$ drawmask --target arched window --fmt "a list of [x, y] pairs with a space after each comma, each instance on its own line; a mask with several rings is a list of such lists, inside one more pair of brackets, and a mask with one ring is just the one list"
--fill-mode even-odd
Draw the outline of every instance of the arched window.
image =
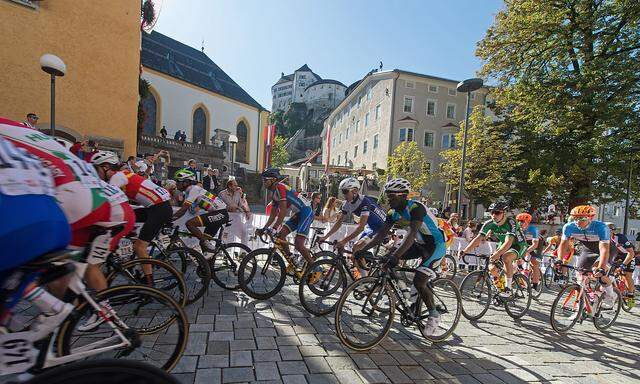
[[248, 138], [248, 130], [246, 125], [244, 121], [240, 121], [236, 128], [236, 135], [238, 139], [238, 143], [236, 149], [236, 162], [248, 164], [248, 146], [247, 142]]
[[207, 144], [206, 137], [207, 117], [203, 108], [199, 107], [194, 111], [193, 118], [193, 123], [192, 142], [195, 143]]
[[155, 136], [157, 131], [157, 101], [153, 93], [149, 92], [148, 97], [142, 99], [142, 106], [145, 113], [145, 119], [143, 125], [143, 134], [153, 136]]

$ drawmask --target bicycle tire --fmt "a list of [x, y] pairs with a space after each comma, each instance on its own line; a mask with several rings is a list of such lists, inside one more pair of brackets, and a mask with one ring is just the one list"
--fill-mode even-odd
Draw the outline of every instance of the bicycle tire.
[[[341, 296], [336, 307], [335, 314], [335, 321], [336, 333], [343, 344], [352, 349], [358, 351], [365, 351], [373, 348], [384, 340], [388, 334], [392, 326], [395, 314], [396, 299], [392, 291], [388, 285], [380, 286], [378, 282], [379, 278], [375, 277], [366, 277], [356, 281], [347, 287], [347, 288]], [[373, 284], [372, 289], [363, 288], [367, 293], [367, 297], [371, 298], [372, 292], [376, 289], [383, 290], [389, 300], [388, 310], [380, 311], [387, 319], [387, 321], [381, 332], [372, 341], [360, 344], [356, 344], [348, 339], [346, 331], [342, 326], [343, 310], [347, 300], [355, 290], [367, 284]], [[356, 329], [356, 327], [350, 326], [349, 329]]]
[[598, 303], [598, 307], [594, 316], [593, 317], [594, 326], [600, 331], [604, 331], [613, 325], [617, 319], [619, 315], [621, 308], [622, 295], [618, 289], [614, 287], [613, 290], [617, 297], [617, 300], [615, 301], [614, 308], [611, 308], [614, 312], [613, 318], [607, 323], [603, 324], [598, 321], [602, 319], [601, 314], [603, 310], [602, 306], [603, 302], [602, 300]]
[[187, 289], [187, 305], [190, 305], [199, 300], [207, 292], [211, 279], [211, 270], [208, 262], [202, 254], [190, 248], [184, 247], [176, 247], [164, 251], [159, 258], [164, 261], [170, 264], [179, 263], [175, 268], [182, 272]]
[[[442, 277], [433, 280], [431, 283], [434, 293], [434, 300], [437, 308], [438, 307], [446, 306], [442, 297], [443, 295], [439, 296], [437, 290], [439, 286], [444, 292], [452, 292], [456, 299], [456, 309], [453, 318], [452, 324], [446, 331], [436, 335], [426, 336], [423, 335], [426, 339], [432, 342], [439, 342], [448, 338], [455, 330], [459, 322], [461, 314], [462, 304], [461, 294], [456, 284], [449, 278]], [[418, 301], [420, 308], [424, 306], [426, 311], [426, 307], [419, 297]], [[442, 288], [442, 286], [448, 286], [448, 288]], [[438, 308], [439, 312], [443, 309], [442, 308]], [[444, 313], [441, 311], [441, 318]], [[449, 311], [445, 312], [449, 314]]]
[[[108, 299], [112, 307], [116, 307], [118, 295], [140, 298], [146, 295], [148, 299], [140, 301], [150, 303], [150, 299], [163, 303], [173, 314], [163, 322], [154, 327], [141, 328], [141, 317], [135, 318], [124, 324], [135, 324], [136, 328], [132, 328], [136, 334], [146, 336], [156, 334], [166, 330], [174, 323], [177, 332], [171, 333], [176, 335], [175, 348], [170, 353], [166, 353], [166, 348], [162, 348], [162, 353], [169, 356], [166, 362], [159, 367], [167, 372], [174, 368], [182, 356], [187, 344], [189, 332], [189, 321], [182, 307], [168, 295], [161, 291], [150, 287], [137, 285], [123, 285], [108, 288], [95, 294], [94, 299], [98, 302]], [[85, 301], [81, 301], [75, 308], [73, 316], [69, 316], [61, 325], [57, 337], [57, 352], [59, 356], [64, 356], [72, 353], [73, 331], [83, 317], [83, 315], [94, 309]], [[155, 318], [160, 317], [160, 311], [150, 307], [146, 313]], [[119, 357], [128, 356], [138, 348], [128, 351], [116, 352]], [[114, 308], [115, 312], [119, 315], [122, 322], [123, 312]], [[145, 361], [151, 361], [149, 355], [145, 354]], [[88, 335], [95, 334], [94, 330], [90, 333], [82, 333]], [[142, 343], [139, 348], [147, 348]], [[139, 308], [135, 313], [139, 315]], [[164, 344], [171, 345], [174, 343]]]
[[[628, 298], [625, 296], [626, 292], [626, 282], [624, 281], [624, 277], [616, 277], [615, 281], [614, 286], [620, 291], [622, 299], [621, 303], [621, 307], [625, 312], [630, 313], [632, 308], [627, 302]], [[618, 279], [623, 279], [621, 280]], [[622, 293], [624, 292], [625, 294]]]
[[551, 290], [553, 283], [555, 275], [554, 269], [552, 265], [548, 265], [545, 270], [544, 274], [542, 276], [543, 283], [546, 288], [550, 290]]
[[[308, 312], [316, 316], [323, 316], [335, 310], [339, 298], [347, 285], [347, 276], [342, 262], [336, 259], [321, 259], [314, 262], [306, 269], [299, 285], [299, 298], [302, 305]], [[307, 296], [305, 293], [305, 287], [308, 287], [310, 294], [330, 301], [327, 297], [334, 295], [341, 286], [342, 290], [333, 304], [324, 306], [319, 305], [317, 306], [312, 305], [312, 299], [307, 300]], [[312, 285], [308, 284], [311, 273], [321, 267], [323, 272], [319, 280]], [[331, 289], [326, 288], [327, 282], [337, 275], [339, 279]]]
[[[240, 263], [238, 270], [238, 277], [240, 289], [246, 294], [251, 297], [258, 300], [265, 300], [270, 298], [277, 294], [281, 290], [284, 285], [286, 277], [286, 268], [284, 259], [279, 253], [269, 248], [264, 248], [255, 250], [247, 254]], [[265, 256], [265, 262], [269, 262], [274, 273], [279, 273], [274, 287], [262, 292], [255, 291], [255, 288], [259, 286], [259, 278], [267, 273], [261, 273], [257, 259], [257, 257]]]
[[[505, 302], [504, 306], [507, 313], [514, 319], [519, 319], [525, 315], [528, 311], [530, 307], [532, 298], [531, 291], [531, 287], [529, 279], [523, 274], [518, 272], [513, 275], [512, 286], [512, 297]], [[526, 304], [522, 310], [518, 312], [513, 309], [512, 304], [523, 294]], [[524, 287], [522, 286], [524, 283]]]
[[179, 384], [178, 380], [168, 373], [149, 364], [137, 361], [118, 359], [101, 359], [95, 360], [81, 361], [47, 370], [26, 382], [25, 384], [84, 384], [88, 383], [97, 384], [130, 383], [141, 384]]
[[[213, 281], [219, 286], [224, 289], [231, 290], [235, 290], [239, 288], [238, 275], [239, 264], [246, 254], [250, 253], [251, 249], [243, 243], [225, 243], [220, 246], [209, 261]], [[236, 256], [235, 252], [229, 251], [234, 248], [241, 250]]]
[[[154, 269], [159, 268], [169, 273], [170, 279], [165, 282], [165, 280], [158, 281], [157, 274], [154, 270], [154, 288], [158, 289], [166, 293], [173, 298], [176, 302], [182, 306], [186, 306], [187, 300], [186, 284], [181, 273], [169, 264], [160, 260], [143, 258], [136, 258], [120, 264], [123, 269], [129, 271], [139, 265], [150, 264]], [[146, 285], [146, 281], [131, 281], [132, 275], [128, 275], [122, 271], [112, 270], [106, 278], [109, 287], [119, 274], [130, 280], [129, 284]]]
[[542, 281], [542, 272], [539, 267], [538, 269], [540, 274], [540, 280], [538, 281], [538, 285], [536, 289], [533, 288], [533, 285], [531, 285], [531, 295], [533, 299], [537, 299], [541, 296], [543, 289], [543, 285], [544, 285]]
[[[577, 284], [568, 284], [561, 288], [552, 305], [550, 315], [550, 323], [552, 327], [556, 332], [560, 334], [564, 334], [570, 330], [576, 324], [578, 320], [582, 315], [584, 306], [584, 302], [580, 294], [581, 287]], [[575, 292], [578, 296], [579, 301], [577, 313], [578, 315], [572, 320], [568, 326], [564, 327], [560, 327], [555, 320], [556, 320], [556, 310], [561, 299], [566, 291], [570, 291]], [[560, 305], [563, 310], [564, 306], [570, 298]]]
[[[471, 321], [477, 321], [485, 315], [489, 308], [493, 298], [490, 279], [485, 270], [476, 270], [465, 276], [460, 285], [460, 292], [462, 300], [462, 315], [467, 319]], [[478, 300], [486, 294], [486, 303], [480, 306], [481, 311], [472, 313], [470, 310], [470, 306], [465, 306], [465, 302], [471, 301], [464, 298], [473, 298]]]
[[328, 259], [332, 259], [337, 258], [337, 257], [336, 253], [328, 250], [321, 250], [319, 251], [311, 253], [314, 260]]

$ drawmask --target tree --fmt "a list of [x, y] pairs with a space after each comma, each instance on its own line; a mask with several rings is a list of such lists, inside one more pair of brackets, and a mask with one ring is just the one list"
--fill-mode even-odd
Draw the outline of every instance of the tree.
[[287, 163], [289, 159], [289, 154], [286, 149], [285, 146], [287, 139], [281, 136], [275, 136], [274, 142], [271, 151], [271, 167], [277, 168], [281, 167]]
[[477, 54], [484, 62], [480, 75], [497, 80], [497, 86], [494, 93], [498, 107], [508, 109], [513, 125], [512, 136], [531, 149], [524, 154], [530, 166], [523, 168], [530, 180], [555, 180], [555, 194], [565, 198], [569, 206], [590, 201], [601, 202], [620, 199], [624, 189], [626, 168], [624, 159], [628, 157], [629, 147], [640, 142], [640, 2], [633, 0], [506, 0], [504, 9], [497, 14], [494, 22], [478, 45]]
[[405, 141], [400, 143], [394, 150], [392, 156], [388, 158], [387, 176], [394, 178], [403, 178], [409, 181], [415, 191], [419, 191], [426, 185], [430, 178], [430, 172], [427, 166], [427, 162], [424, 155], [415, 141]]

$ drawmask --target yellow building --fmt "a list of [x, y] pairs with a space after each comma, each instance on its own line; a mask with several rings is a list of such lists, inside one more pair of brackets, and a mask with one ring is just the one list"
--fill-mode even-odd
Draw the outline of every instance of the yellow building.
[[2, 69], [0, 73], [0, 116], [19, 121], [24, 121], [27, 113], [34, 112], [40, 117], [38, 128], [48, 130], [50, 123], [50, 77], [40, 69], [39, 58], [46, 53], [57, 55], [66, 63], [67, 75], [56, 80], [56, 135], [69, 139], [96, 138], [113, 149], [124, 150], [125, 154], [135, 154], [140, 54], [140, 1], [132, 0], [87, 1], [83, 0], [0, 0], [0, 40]]

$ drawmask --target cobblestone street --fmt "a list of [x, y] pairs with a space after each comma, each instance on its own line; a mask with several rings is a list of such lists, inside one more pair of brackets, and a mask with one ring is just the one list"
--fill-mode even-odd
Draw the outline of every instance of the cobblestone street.
[[622, 311], [616, 323], [608, 334], [600, 333], [588, 319], [563, 337], [554, 332], [549, 323], [549, 311], [554, 295], [545, 291], [538, 301], [533, 301], [529, 313], [519, 322], [513, 321], [502, 309], [491, 308], [482, 320], [472, 324], [462, 317], [453, 337], [438, 345], [426, 342], [416, 330], [406, 330], [396, 321], [387, 339], [377, 347], [365, 353], [351, 351], [342, 346], [334, 331], [334, 316], [314, 317], [305, 312], [299, 303], [297, 286], [287, 284], [282, 292], [270, 300], [261, 302], [253, 300], [241, 293], [221, 290], [212, 283], [208, 296], [187, 309], [192, 323], [189, 343], [185, 355], [173, 372], [183, 383], [207, 384], [248, 382], [297, 384], [310, 383], [502, 383], [538, 382], [553, 383], [639, 383], [640, 339], [637, 335], [638, 308], [631, 315]]

